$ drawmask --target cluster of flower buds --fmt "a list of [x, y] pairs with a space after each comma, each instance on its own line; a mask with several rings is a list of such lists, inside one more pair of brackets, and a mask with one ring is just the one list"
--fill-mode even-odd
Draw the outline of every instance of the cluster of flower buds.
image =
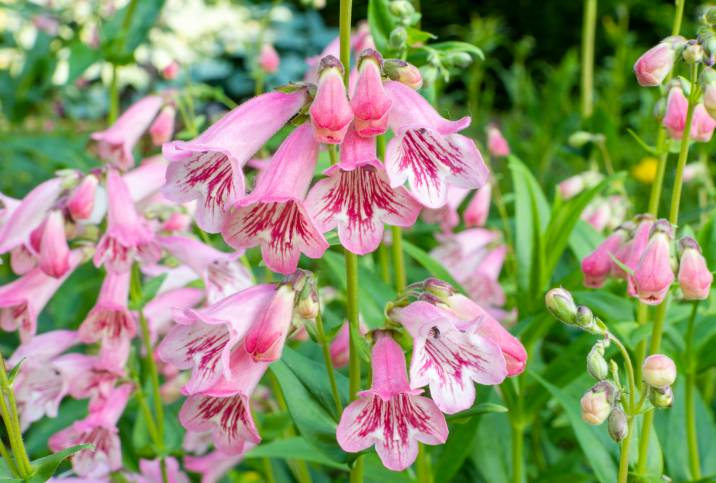
[[570, 292], [562, 288], [555, 288], [548, 291], [545, 296], [545, 305], [555, 318], [567, 325], [575, 326], [589, 333], [602, 336], [608, 333], [606, 326], [602, 320], [595, 316], [589, 307], [582, 305], [577, 306]]
[[666, 219], [655, 220], [650, 215], [640, 215], [632, 222], [626, 222], [620, 226], [611, 234], [589, 255], [582, 260], [585, 287], [600, 288], [609, 277], [626, 279], [628, 294], [637, 297], [646, 304], [658, 305], [664, 298], [677, 278], [684, 300], [700, 300], [708, 297], [713, 279], [697, 241], [689, 236], [682, 237], [678, 243], [678, 250], [674, 245], [674, 228]]
[[582, 419], [587, 423], [591, 425], [600, 425], [606, 421], [608, 422], [608, 432], [612, 439], [618, 442], [622, 441], [628, 433], [628, 425], [627, 418], [622, 405], [620, 402], [621, 392], [613, 382], [606, 380], [601, 380], [585, 393], [580, 401]]
[[672, 405], [673, 395], [671, 387], [675, 381], [677, 374], [676, 367], [672, 359], [665, 355], [661, 354], [654, 354], [647, 357], [644, 361], [642, 367], [642, 378], [644, 382], [648, 387], [648, 394], [649, 400], [654, 407], [659, 408], [667, 408]]

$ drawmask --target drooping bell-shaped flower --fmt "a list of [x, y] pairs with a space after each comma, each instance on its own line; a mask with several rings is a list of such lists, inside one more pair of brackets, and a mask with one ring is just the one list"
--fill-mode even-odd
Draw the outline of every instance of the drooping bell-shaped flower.
[[510, 147], [506, 140], [498, 128], [493, 125], [489, 125], [487, 129], [487, 145], [490, 155], [496, 158], [506, 157], [510, 155]]
[[159, 259], [161, 253], [150, 228], [144, 219], [138, 214], [130, 196], [128, 188], [121, 176], [115, 170], [110, 170], [107, 175], [107, 189], [109, 200], [107, 232], [101, 238], [93, 259], [94, 263], [97, 267], [104, 265], [108, 271], [121, 272], [128, 272], [135, 258], [151, 263]]
[[421, 213], [421, 218], [427, 223], [438, 224], [443, 232], [447, 234], [451, 233], [453, 229], [459, 225], [460, 217], [458, 210], [464, 200], [470, 192], [470, 190], [453, 186], [448, 186], [447, 192], [446, 203], [442, 207], [434, 209], [428, 208], [424, 208]]
[[230, 361], [232, 352], [237, 349], [249, 329], [261, 319], [275, 294], [277, 289], [272, 285], [257, 285], [237, 293], [201, 309], [186, 309], [180, 314], [175, 314], [177, 325], [172, 328], [158, 347], [158, 351], [162, 360], [175, 366], [180, 369], [192, 369], [192, 375], [183, 389], [185, 393], [192, 394], [207, 390], [219, 381], [222, 376], [230, 379]]
[[240, 261], [237, 253], [225, 253], [192, 238], [181, 236], [173, 236], [171, 237], [163, 237], [158, 240], [161, 246], [181, 262], [189, 267], [199, 276], [203, 279], [209, 303], [213, 303], [248, 287], [252, 285], [251, 277], [244, 266]]
[[257, 362], [272, 362], [280, 358], [292, 322], [296, 293], [293, 287], [289, 284], [285, 284], [279, 287], [270, 303], [263, 310], [259, 320], [249, 329], [244, 340], [244, 347], [247, 353]]
[[159, 335], [164, 335], [173, 325], [174, 317], [176, 313], [181, 313], [183, 310], [192, 308], [198, 305], [204, 298], [204, 293], [201, 289], [190, 287], [179, 287], [160, 292], [150, 301], [146, 303], [143, 310], [143, 314], [147, 319], [153, 344]]
[[161, 96], [148, 96], [131, 105], [116, 121], [112, 126], [103, 131], [93, 133], [90, 138], [96, 142], [96, 148], [98, 155], [102, 160], [116, 168], [124, 171], [132, 167], [135, 162], [132, 152], [134, 146], [153, 121], [163, 102]]
[[[667, 99], [666, 110], [662, 123], [667, 130], [670, 137], [677, 140], [681, 139], [685, 128], [688, 109], [688, 101], [681, 87], [677, 85], [670, 88]], [[690, 137], [693, 141], [700, 142], [707, 142], [711, 139], [713, 132], [716, 127], [716, 122], [708, 113], [703, 103], [698, 103], [694, 109], [690, 133]]]
[[693, 116], [691, 134], [691, 139], [696, 142], [708, 142], [711, 140], [714, 130], [716, 127], [716, 121], [708, 113], [703, 103], [700, 103], [695, 106]]
[[423, 82], [422, 74], [419, 69], [415, 66], [405, 61], [398, 59], [386, 59], [383, 64], [383, 71], [388, 78], [401, 83], [415, 90], [421, 89]]
[[121, 371], [128, 358], [131, 339], [136, 335], [136, 322], [135, 317], [128, 309], [128, 298], [130, 282], [130, 272], [107, 272], [98, 299], [96, 303], [78, 329], [79, 338], [84, 343], [94, 343], [99, 341], [101, 346], [100, 366], [109, 370]]
[[461, 331], [462, 321], [448, 310], [423, 301], [416, 301], [404, 308], [394, 309], [391, 313], [391, 318], [401, 323], [408, 331], [413, 338], [413, 353], [410, 369], [411, 387], [417, 388], [429, 385], [432, 398], [443, 413], [452, 414], [471, 408], [475, 399], [475, 388], [473, 382], [485, 385], [500, 384], [507, 375], [506, 363], [500, 347], [489, 339], [475, 333], [473, 327]]
[[53, 277], [57, 278], [61, 277], [70, 270], [70, 266], [69, 262], [70, 256], [70, 252], [65, 233], [65, 226], [64, 217], [59, 210], [53, 210], [48, 216], [43, 228], [40, 249], [39, 266], [43, 272]]
[[341, 144], [354, 115], [346, 93], [343, 77], [344, 68], [338, 59], [331, 55], [321, 58], [317, 91], [309, 111], [315, 137], [318, 142], [329, 144]]
[[618, 229], [608, 237], [589, 255], [582, 260], [581, 265], [584, 276], [584, 286], [592, 288], [601, 288], [610, 274], [614, 263], [612, 257], [615, 257], [618, 250], [626, 241], [628, 235], [624, 229]]
[[426, 207], [436, 208], [445, 205], [448, 185], [471, 189], [479, 188], [488, 180], [488, 170], [474, 142], [470, 139], [457, 133], [471, 124], [469, 116], [457, 121], [449, 121], [441, 117], [427, 101], [415, 91], [398, 82], [390, 81], [385, 84], [386, 92], [393, 102], [389, 117], [389, 124], [395, 135], [388, 145], [386, 155], [386, 171], [393, 187], [401, 186], [407, 179], [412, 194]]
[[708, 298], [713, 280], [713, 276], [707, 265], [706, 261], [696, 240], [690, 237], [683, 237], [679, 242], [681, 251], [679, 263], [678, 280], [684, 299], [689, 300], [702, 300]]
[[657, 305], [662, 302], [674, 280], [671, 255], [671, 245], [673, 237], [673, 228], [667, 220], [660, 220], [652, 227], [649, 241], [634, 271], [632, 278], [638, 298], [644, 303], [652, 305]]
[[47, 275], [38, 267], [33, 269], [18, 279], [12, 282], [0, 287], [0, 327], [6, 331], [13, 331], [19, 329], [21, 342], [28, 342], [36, 332], [37, 319], [41, 311], [66, 279], [84, 258], [81, 250], [72, 250], [69, 259], [69, 269], [63, 277], [57, 278]]
[[74, 423], [69, 427], [55, 434], [49, 438], [48, 445], [53, 452], [58, 452], [70, 447], [81, 444], [92, 444], [92, 448], [82, 450], [73, 454], [70, 458], [74, 472], [81, 477], [95, 480], [109, 475], [112, 472], [122, 469], [121, 443], [116, 425], [128, 401], [132, 388], [129, 383], [114, 389], [111, 395], [100, 404], [91, 404], [88, 417]]
[[465, 225], [467, 228], [484, 226], [488, 217], [490, 209], [492, 189], [491, 183], [487, 182], [484, 186], [477, 190], [474, 196], [466, 208], [463, 215]]
[[0, 254], [6, 253], [19, 245], [28, 241], [31, 233], [43, 223], [49, 210], [54, 206], [62, 192], [62, 180], [58, 178], [53, 178], [38, 185], [18, 204], [13, 208], [8, 218], [0, 228]]
[[[330, 345], [330, 354], [334, 367], [341, 368], [348, 365], [350, 356], [350, 328], [347, 320], [345, 321], [335, 336]], [[364, 335], [368, 333], [368, 329], [362, 321], [360, 321], [359, 326], [360, 333]]]
[[222, 229], [222, 234], [226, 242], [235, 249], [244, 249], [260, 245], [264, 262], [271, 270], [284, 274], [290, 274], [296, 270], [301, 252], [312, 258], [320, 258], [329, 246], [310, 216], [303, 201], [314, 172], [317, 159], [318, 145], [313, 136], [310, 125], [304, 124], [292, 132], [279, 147], [266, 171], [262, 174], [253, 193], [239, 201], [227, 212]]
[[388, 115], [392, 102], [385, 93], [382, 76], [382, 56], [374, 50], [369, 49], [362, 52], [358, 60], [358, 78], [351, 99], [351, 105], [354, 116], [354, 128], [359, 136], [368, 137], [382, 134], [387, 130], [388, 122]]
[[143, 203], [154, 197], [159, 193], [166, 181], [166, 172], [169, 164], [160, 154], [143, 160], [139, 166], [124, 174], [122, 178], [126, 185], [132, 201], [136, 204]]
[[505, 293], [499, 281], [499, 277], [507, 254], [507, 246], [503, 244], [490, 249], [481, 259], [473, 258], [469, 260], [465, 267], [455, 267], [454, 271], [472, 300], [489, 309], [505, 306]]
[[73, 220], [77, 221], [89, 219], [94, 211], [95, 203], [95, 199], [97, 194], [99, 181], [96, 175], [90, 174], [83, 178], [77, 187], [71, 193], [66, 203], [66, 207]]
[[[631, 239], [621, 246], [615, 255], [617, 259], [634, 272], [649, 241], [651, 229], [654, 223], [653, 217], [645, 215], [639, 217], [637, 226], [633, 231]], [[627, 279], [628, 291], [629, 295], [635, 295], [635, 290], [632, 277], [628, 276], [620, 266], [614, 264], [612, 268], [612, 272], [615, 276]]]
[[10, 255], [10, 265], [12, 272], [18, 275], [24, 275], [28, 273], [37, 266], [37, 257], [25, 244], [21, 244], [11, 250]]
[[355, 130], [349, 130], [341, 147], [341, 161], [326, 171], [327, 178], [321, 180], [312, 188], [307, 197], [305, 203], [319, 230], [324, 233], [337, 227], [341, 244], [351, 252], [362, 255], [374, 251], [383, 239], [384, 223], [408, 228], [414, 224], [420, 209], [419, 203], [402, 187], [392, 188], [383, 167], [376, 157], [374, 139], [360, 137]]
[[220, 231], [225, 210], [234, 202], [244, 196], [245, 184], [241, 168], [280, 128], [298, 112], [306, 100], [306, 90], [302, 88], [290, 93], [272, 92], [255, 97], [245, 102], [224, 116], [196, 138], [190, 141], [174, 141], [163, 146], [164, 157], [170, 161], [166, 176], [166, 184], [163, 191], [168, 199], [180, 203], [197, 200], [196, 222], [204, 231], [215, 233]]
[[190, 483], [191, 480], [180, 470], [179, 463], [174, 457], [166, 457], [163, 461], [165, 468], [162, 470], [162, 460], [158, 459], [153, 460], [141, 459], [139, 463], [140, 474], [136, 475], [131, 475], [130, 480], [135, 483], [157, 483], [164, 480], [163, 473], [166, 473], [166, 479], [167, 483]]
[[443, 444], [447, 440], [448, 428], [444, 416], [432, 400], [418, 395], [423, 391], [410, 388], [406, 372], [405, 358], [401, 348], [389, 335], [381, 335], [372, 350], [372, 388], [359, 394], [359, 398], [343, 410], [336, 432], [336, 438], [342, 449], [347, 452], [359, 452], [373, 446], [385, 467], [394, 471], [403, 471], [415, 461], [418, 451], [418, 443], [433, 445]]
[[279, 55], [271, 43], [264, 43], [261, 47], [258, 59], [258, 67], [264, 72], [268, 74], [273, 74], [278, 70], [280, 63], [280, 59]]
[[227, 454], [242, 454], [247, 444], [258, 444], [261, 440], [252, 417], [249, 404], [249, 397], [268, 367], [268, 363], [256, 362], [240, 347], [231, 355], [231, 368], [232, 378], [223, 377], [211, 388], [201, 393], [188, 396], [180, 411], [179, 420], [185, 429], [195, 432], [211, 432], [212, 440], [217, 449]]
[[176, 108], [170, 104], [163, 107], [149, 129], [152, 141], [155, 146], [159, 146], [171, 140], [174, 131], [176, 112]]
[[686, 44], [686, 38], [679, 36], [672, 36], [666, 38], [643, 54], [639, 58], [634, 65], [634, 70], [638, 83], [642, 86], [656, 86], [660, 85], [672, 69], [676, 58], [676, 51], [681, 47]]

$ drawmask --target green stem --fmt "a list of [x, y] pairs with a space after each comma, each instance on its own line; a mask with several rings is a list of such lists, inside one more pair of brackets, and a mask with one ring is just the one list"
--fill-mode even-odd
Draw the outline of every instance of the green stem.
[[417, 477], [418, 483], [432, 483], [433, 481], [430, 459], [428, 452], [423, 444], [419, 443], [419, 447], [416, 466], [417, 468]]
[[[637, 301], [637, 321], [639, 328], [648, 322], [648, 306], [640, 301]], [[643, 337], [637, 345], [636, 354], [636, 361], [642, 361], [646, 358], [647, 343], [647, 339]], [[636, 368], [636, 380], [641, 381], [641, 368], [638, 364]]]
[[627, 421], [627, 434], [620, 446], [620, 458], [618, 474], [618, 483], [627, 483], [628, 479], [629, 453], [633, 431], [632, 427], [633, 423], [633, 416], [628, 416]]
[[656, 145], [659, 156], [656, 175], [651, 190], [648, 208], [648, 212], [656, 216], [658, 215], [659, 208], [659, 204], [665, 173], [669, 153], [666, 145], [667, 141], [666, 130], [663, 126], [660, 126]]
[[694, 395], [696, 383], [696, 364], [695, 355], [693, 352], [693, 342], [695, 321], [698, 310], [698, 301], [693, 303], [692, 312], [688, 322], [686, 337], [686, 388], [685, 395], [687, 440], [689, 459], [689, 465], [691, 472], [691, 480], [699, 480], [701, 477], [701, 472], [695, 411]]
[[390, 275], [389, 258], [389, 254], [387, 246], [383, 243], [381, 243], [378, 250], [378, 254], [380, 271], [381, 278], [388, 286], [390, 283]]
[[343, 65], [344, 71], [344, 82], [347, 88], [349, 84], [350, 70], [350, 56], [351, 40], [350, 42], [351, 30], [352, 0], [340, 0], [339, 26], [340, 60]]
[[357, 342], [357, 338], [360, 337], [358, 301], [358, 259], [356, 255], [345, 249], [345, 261], [347, 288], [347, 315], [349, 326], [349, 391], [350, 399], [354, 400], [360, 388], [361, 378], [360, 356]]
[[136, 384], [135, 395], [143, 415], [150, 437], [156, 446], [159, 444], [159, 439], [154, 419], [141, 383], [137, 377]]
[[404, 291], [407, 283], [406, 278], [404, 256], [402, 245], [402, 228], [395, 226], [391, 226], [392, 240], [392, 253], [396, 292], [399, 294]]
[[594, 57], [595, 38], [597, 5], [597, 0], [585, 0], [582, 31], [582, 44], [581, 51], [582, 55], [581, 70], [581, 112], [583, 120], [591, 117], [593, 110], [593, 79]]
[[635, 408], [635, 401], [636, 385], [635, 374], [632, 362], [627, 350], [620, 340], [610, 333], [609, 336], [610, 340], [617, 346], [620, 351], [626, 367], [628, 385], [629, 387], [629, 398], [627, 414], [632, 415]]
[[512, 426], [512, 483], [523, 483], [524, 479], [524, 458], [523, 454], [524, 446], [524, 427], [520, 424], [513, 423]]
[[328, 375], [332, 394], [336, 408], [337, 414], [339, 416], [342, 412], [342, 406], [335, 376], [335, 372], [330, 353], [330, 349], [328, 343], [325, 333], [321, 311], [319, 311], [316, 316], [316, 325], [317, 333], [322, 350], [327, 373]]
[[109, 97], [108, 124], [111, 125], [115, 122], [118, 117], [119, 111], [119, 100], [118, 77], [118, 67], [116, 64], [112, 64], [112, 71], [111, 76]]
[[8, 468], [13, 476], [16, 477], [20, 476], [17, 468], [14, 461], [10, 455], [2, 439], [0, 439], [0, 454], [6, 462]]
[[158, 434], [161, 451], [163, 449], [164, 427], [164, 412], [160, 390], [160, 382], [157, 367], [153, 355], [153, 348], [151, 343], [149, 330], [147, 320], [142, 311], [140, 309], [139, 316], [140, 326], [146, 354], [146, 365], [149, 372], [152, 389], [152, 394]]
[[2, 390], [2, 394], [0, 394], [2, 415], [14, 454], [19, 474], [23, 478], [27, 478], [32, 475], [33, 470], [25, 448], [22, 436], [22, 432], [19, 420], [16, 402], [12, 386], [7, 375], [5, 361], [0, 353], [0, 386]]
[[672, 36], [678, 35], [680, 32], [683, 15], [685, 0], [675, 0], [675, 12], [672, 30]]

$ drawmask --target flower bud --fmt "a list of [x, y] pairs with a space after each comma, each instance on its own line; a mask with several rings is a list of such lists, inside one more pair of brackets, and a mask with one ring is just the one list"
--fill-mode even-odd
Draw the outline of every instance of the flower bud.
[[440, 299], [446, 299], [451, 296], [455, 294], [454, 288], [448, 283], [439, 279], [435, 278], [427, 278], [423, 283], [423, 289], [433, 295], [434, 295]]
[[654, 354], [647, 357], [644, 361], [642, 367], [642, 377], [644, 382], [651, 387], [663, 387], [670, 386], [675, 382], [677, 374], [676, 367], [672, 359], [662, 354]]
[[650, 387], [648, 394], [649, 400], [655, 408], [668, 408], [672, 406], [673, 400], [673, 392], [671, 386], [667, 386], [663, 387]]
[[287, 335], [291, 326], [295, 295], [293, 287], [289, 284], [280, 286], [261, 319], [253, 324], [244, 338], [244, 346], [247, 353], [257, 362], [270, 362], [278, 360], [281, 356]]
[[316, 318], [320, 309], [317, 289], [314, 277], [310, 277], [305, 284], [298, 297], [296, 308], [296, 312], [299, 317], [304, 320], [312, 320]]
[[626, 242], [629, 235], [626, 229], [618, 228], [608, 237], [588, 256], [583, 259], [581, 265], [582, 271], [584, 275], [584, 286], [592, 288], [600, 288], [604, 283], [612, 271], [614, 263], [612, 258]]
[[74, 190], [69, 197], [66, 204], [67, 209], [74, 220], [84, 220], [90, 218], [93, 212], [98, 184], [98, 178], [91, 174], [86, 176]]
[[643, 86], [657, 86], [662, 82], [673, 68], [676, 55], [676, 51], [684, 45], [686, 41], [683, 37], [677, 36], [673, 36], [665, 39], [660, 43], [643, 54], [636, 62], [634, 66], [634, 70], [638, 83]]
[[491, 124], [487, 129], [487, 145], [489, 153], [494, 157], [499, 158], [510, 156], [510, 148], [506, 140], [498, 128]]
[[70, 268], [70, 250], [66, 239], [64, 218], [62, 214], [59, 210], [52, 210], [46, 219], [42, 233], [40, 249], [39, 266], [44, 273], [55, 278], [61, 278]]
[[609, 366], [604, 357], [605, 349], [605, 345], [600, 341], [592, 347], [587, 357], [587, 370], [590, 375], [599, 381], [601, 381], [607, 378], [609, 374]]
[[687, 64], [692, 64], [701, 62], [704, 58], [704, 51], [702, 46], [698, 43], [694, 42], [692, 43], [690, 42], [683, 52], [682, 56], [684, 60]]
[[587, 423], [593, 425], [600, 425], [606, 420], [610, 413], [612, 408], [612, 397], [607, 387], [601, 384], [597, 384], [583, 395], [580, 401], [582, 419]]
[[712, 25], [716, 25], [716, 7], [713, 7], [708, 9], [704, 15], [704, 20], [707, 24]]
[[353, 112], [347, 96], [343, 79], [343, 67], [339, 60], [333, 56], [329, 55], [320, 60], [318, 87], [309, 111], [317, 142], [329, 144], [340, 144], [344, 137], [353, 118]]
[[153, 122], [149, 129], [152, 141], [155, 146], [159, 146], [171, 140], [175, 124], [176, 108], [172, 105], [166, 105], [160, 112]]
[[689, 300], [701, 300], [706, 299], [709, 295], [713, 278], [712, 274], [707, 267], [706, 261], [702, 254], [697, 241], [690, 237], [683, 237], [679, 243], [681, 252], [680, 257], [678, 280], [684, 299]]
[[471, 65], [473, 61], [472, 57], [468, 53], [464, 52], [456, 52], [449, 55], [446, 60], [448, 64], [452, 65], [458, 68], [465, 68]]
[[549, 290], [545, 296], [545, 305], [555, 318], [568, 325], [574, 325], [576, 321], [577, 308], [570, 292], [562, 288], [555, 288], [550, 290]]
[[404, 49], [406, 45], [408, 37], [407, 31], [404, 27], [400, 26], [394, 29], [390, 34], [389, 39], [389, 45], [391, 49], [398, 51]]
[[278, 70], [280, 63], [280, 58], [274, 47], [268, 43], [264, 43], [262, 46], [259, 54], [258, 63], [259, 68], [264, 72], [268, 74], [274, 73]]
[[586, 329], [590, 328], [594, 325], [595, 321], [594, 315], [592, 311], [589, 307], [583, 305], [577, 306], [577, 311], [575, 319], [575, 323], [580, 327]]
[[405, 61], [398, 59], [385, 59], [383, 66], [384, 73], [389, 79], [400, 82], [416, 90], [422, 86], [423, 80], [419, 69], [413, 65]]
[[668, 292], [674, 279], [671, 244], [673, 236], [673, 228], [667, 220], [658, 220], [651, 229], [651, 236], [645, 250], [642, 254], [631, 278], [638, 297], [643, 303], [654, 305], [660, 304]]
[[608, 420], [608, 432], [611, 438], [618, 443], [622, 441], [628, 434], [629, 430], [627, 418], [621, 406], [617, 406], [610, 412]]
[[403, 18], [408, 18], [415, 14], [415, 9], [410, 1], [404, 0], [395, 0], [390, 2], [389, 9], [392, 14], [398, 17]]
[[162, 69], [162, 76], [167, 80], [173, 80], [178, 76], [180, 68], [178, 63], [175, 60]]
[[587, 143], [592, 142], [593, 138], [592, 133], [584, 131], [577, 131], [571, 135], [568, 139], [568, 143], [570, 147], [576, 148], [580, 148], [586, 145]]
[[388, 129], [388, 116], [392, 103], [391, 99], [387, 95], [384, 90], [381, 71], [383, 62], [381, 55], [373, 49], [366, 49], [361, 54], [357, 64], [358, 76], [351, 101], [351, 105], [354, 115], [354, 127], [358, 135], [362, 137], [370, 137], [382, 134]]

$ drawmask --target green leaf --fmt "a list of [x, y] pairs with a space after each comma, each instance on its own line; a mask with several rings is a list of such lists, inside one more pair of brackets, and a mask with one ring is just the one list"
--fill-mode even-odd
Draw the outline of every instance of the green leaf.
[[[102, 25], [101, 34], [102, 44], [101, 49], [106, 60], [119, 65], [130, 63], [133, 59], [133, 52], [146, 39], [149, 32], [154, 25], [164, 5], [164, 0], [134, 0], [118, 10]], [[134, 11], [129, 10], [134, 3]], [[131, 13], [131, 19], [126, 16]]]
[[391, 32], [398, 26], [397, 20], [390, 11], [389, 6], [389, 0], [369, 0], [367, 18], [371, 33], [376, 46], [377, 50], [385, 55], [388, 55], [388, 44]]
[[579, 401], [533, 372], [528, 373], [546, 388], [563, 408], [573, 429], [587, 461], [592, 468], [597, 479], [603, 483], [611, 483], [617, 480], [617, 468], [608, 451], [594, 433], [595, 429], [588, 426], [581, 418], [579, 411]]
[[60, 464], [66, 459], [70, 457], [74, 454], [82, 450], [90, 450], [94, 449], [94, 446], [90, 444], [84, 444], [80, 445], [76, 445], [45, 457], [38, 459], [32, 462], [32, 466], [37, 470], [28, 481], [31, 483], [41, 483], [46, 481], [52, 477]]
[[577, 260], [581, 260], [593, 252], [602, 241], [605, 238], [588, 223], [580, 219], [577, 222], [569, 238], [569, 245]]
[[436, 260], [426, 252], [420, 248], [405, 240], [403, 240], [403, 249], [408, 255], [427, 270], [433, 276], [449, 283], [457, 290], [463, 293], [466, 293], [464, 289], [450, 274], [441, 263]]
[[504, 413], [508, 412], [508, 408], [502, 405], [495, 403], [489, 403], [487, 402], [478, 404], [469, 409], [462, 412], [446, 416], [447, 421], [456, 421], [465, 420], [474, 416], [492, 413]]
[[85, 71], [90, 66], [101, 59], [101, 54], [98, 49], [94, 49], [85, 43], [77, 39], [72, 42], [69, 47], [69, 60], [68, 58], [69, 70], [66, 85], [72, 85]]
[[483, 61], [485, 58], [483, 51], [475, 45], [466, 42], [458, 41], [447, 41], [443, 42], [435, 43], [429, 45], [428, 48], [444, 53], [450, 53], [465, 52], [474, 56]]
[[345, 471], [349, 470], [348, 465], [336, 461], [330, 458], [302, 437], [292, 437], [290, 438], [277, 440], [264, 444], [262, 444], [248, 452], [245, 457], [246, 459], [257, 458], [278, 458], [290, 460], [302, 460], [320, 464], [333, 468]]

